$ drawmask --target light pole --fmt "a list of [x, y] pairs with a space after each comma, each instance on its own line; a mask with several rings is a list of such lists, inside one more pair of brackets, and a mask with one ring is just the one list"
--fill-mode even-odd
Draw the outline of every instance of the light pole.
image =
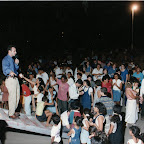
[[133, 51], [133, 28], [134, 16], [134, 11], [137, 10], [138, 6], [137, 5], [133, 5], [132, 8], [132, 37], [131, 48]]

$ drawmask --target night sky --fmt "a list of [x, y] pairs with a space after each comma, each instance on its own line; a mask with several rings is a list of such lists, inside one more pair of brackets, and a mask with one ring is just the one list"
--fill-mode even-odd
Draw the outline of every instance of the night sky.
[[[91, 50], [93, 49], [97, 50], [106, 49], [108, 50], [118, 48], [122, 48], [124, 49], [130, 47], [131, 41], [131, 11], [130, 7], [135, 2], [68, 2], [50, 2], [0, 2], [0, 38], [1, 58], [7, 53], [6, 49], [9, 44], [14, 44], [17, 46], [17, 50], [20, 55], [27, 56], [35, 56], [42, 55], [40, 56], [57, 55], [63, 55], [67, 50], [74, 53], [78, 53], [78, 48]], [[139, 10], [135, 12], [134, 27], [134, 43], [136, 48], [143, 48], [144, 46], [143, 40], [144, 36], [144, 2], [138, 2], [139, 6]]]

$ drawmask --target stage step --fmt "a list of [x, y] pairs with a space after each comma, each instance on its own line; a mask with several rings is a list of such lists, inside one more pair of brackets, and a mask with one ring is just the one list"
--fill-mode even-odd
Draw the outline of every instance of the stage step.
[[[46, 123], [47, 122], [40, 122], [34, 117], [36, 116], [26, 116], [26, 115], [21, 113], [20, 115], [20, 119], [10, 119], [8, 115], [8, 110], [0, 108], [0, 119], [1, 119], [5, 120], [10, 128], [13, 128], [27, 131], [32, 132], [34, 132], [40, 134], [50, 135], [51, 133], [51, 127], [45, 127]], [[62, 136], [64, 138], [68, 138], [67, 133], [63, 133]]]

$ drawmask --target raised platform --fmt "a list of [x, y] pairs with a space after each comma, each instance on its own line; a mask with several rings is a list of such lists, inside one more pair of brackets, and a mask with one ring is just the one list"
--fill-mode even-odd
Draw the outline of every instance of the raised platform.
[[[5, 120], [10, 128], [13, 128], [27, 131], [32, 132], [38, 133], [39, 134], [50, 135], [51, 133], [51, 127], [45, 127], [46, 122], [40, 122], [33, 116], [26, 116], [26, 115], [21, 113], [20, 115], [20, 119], [16, 119], [14, 120], [9, 118], [8, 114], [8, 110], [0, 108], [0, 119]], [[64, 138], [68, 138], [67, 133], [63, 133], [62, 136]]]

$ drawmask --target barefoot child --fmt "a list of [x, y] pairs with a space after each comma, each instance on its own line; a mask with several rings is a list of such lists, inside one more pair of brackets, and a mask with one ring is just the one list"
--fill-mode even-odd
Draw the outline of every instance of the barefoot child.
[[52, 113], [48, 110], [46, 110], [44, 111], [45, 106], [48, 105], [47, 101], [47, 97], [43, 97], [41, 102], [39, 102], [37, 103], [36, 114], [36, 118], [41, 122], [43, 122], [47, 121], [46, 124], [46, 126], [51, 126], [49, 123], [51, 119], [52, 115]]

